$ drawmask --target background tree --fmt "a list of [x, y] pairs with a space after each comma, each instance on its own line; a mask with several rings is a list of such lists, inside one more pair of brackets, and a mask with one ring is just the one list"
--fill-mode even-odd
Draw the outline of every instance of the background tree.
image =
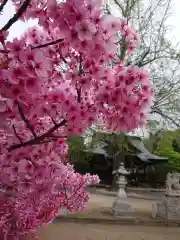
[[[119, 168], [121, 162], [125, 163], [125, 159], [126, 155], [134, 153], [134, 148], [129, 144], [129, 140], [131, 137], [123, 133], [120, 134], [110, 133], [99, 131], [93, 131], [92, 137], [90, 143], [88, 147], [89, 149], [93, 149], [97, 147], [97, 146], [100, 148], [105, 150], [105, 154], [107, 154], [103, 156], [110, 158], [112, 168], [111, 169], [111, 173]], [[117, 176], [113, 173], [112, 181], [111, 185], [112, 189], [116, 189], [117, 185], [116, 186], [117, 180]]]
[[166, 171], [175, 171], [180, 172], [180, 153], [179, 149], [180, 147], [179, 143], [180, 135], [180, 130], [176, 130], [174, 131], [162, 131], [158, 139], [157, 140], [157, 145], [155, 149], [154, 148], [154, 153], [159, 155], [160, 156], [165, 156], [169, 158], [168, 164], [166, 166]]
[[146, 147], [152, 151], [155, 155], [169, 158], [168, 162], [162, 165], [158, 166], [156, 170], [163, 172], [165, 176], [165, 174], [170, 171], [170, 172], [175, 171], [180, 172], [180, 129], [168, 131], [164, 129], [160, 129], [155, 132], [150, 134], [149, 137], [148, 137], [143, 140]]
[[[120, 60], [125, 60], [127, 65], [132, 64], [138, 66], [144, 66], [150, 71], [151, 79], [156, 87], [156, 96], [154, 105], [151, 112], [151, 118], [161, 119], [166, 123], [166, 127], [180, 127], [180, 121], [179, 115], [180, 105], [180, 69], [179, 64], [180, 58], [178, 46], [173, 46], [171, 42], [167, 38], [167, 34], [170, 34], [170, 27], [167, 23], [167, 20], [170, 15], [172, 0], [151, 0], [147, 1], [139, 0], [111, 0], [106, 2], [105, 8], [108, 13], [112, 12], [122, 18], [137, 30], [139, 34], [139, 38], [142, 39], [136, 51], [130, 56], [126, 55], [127, 48], [123, 38], [118, 39], [120, 44], [117, 54]], [[134, 47], [132, 43], [132, 50]]]
[[162, 134], [161, 134], [164, 130], [165, 132], [166, 126], [164, 129], [163, 126], [160, 121], [156, 120], [148, 120], [147, 129], [148, 135], [147, 135], [143, 137], [142, 138], [143, 141], [146, 147], [149, 151], [153, 153], [157, 149], [157, 145], [158, 145], [160, 138], [161, 140]]
[[88, 172], [91, 173], [90, 168], [90, 162], [92, 155], [91, 153], [87, 151], [88, 149], [84, 142], [84, 137], [80, 136], [70, 136], [67, 141], [68, 143], [68, 154], [70, 163], [73, 164], [76, 171], [82, 174], [84, 174]]

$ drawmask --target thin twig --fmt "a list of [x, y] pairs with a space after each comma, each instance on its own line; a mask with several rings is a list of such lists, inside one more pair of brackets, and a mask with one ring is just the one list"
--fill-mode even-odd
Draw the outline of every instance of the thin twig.
[[81, 88], [78, 88], [76, 89], [77, 93], [77, 102], [80, 103], [81, 103]]
[[57, 124], [53, 117], [51, 117], [51, 119], [54, 125], [58, 125]]
[[[83, 68], [82, 63], [83, 60], [81, 55], [80, 54], [79, 61], [79, 76], [84, 75], [85, 75], [84, 72]], [[79, 87], [76, 87], [77, 95], [77, 100], [79, 104], [81, 101], [81, 87], [77, 88]]]
[[52, 134], [53, 132], [62, 126], [63, 126], [68, 122], [65, 119], [60, 122], [60, 123], [55, 125], [55, 126], [51, 128], [45, 133], [30, 140], [25, 142], [22, 144], [15, 144], [11, 146], [10, 146], [8, 150], [11, 151], [15, 149], [17, 149], [23, 147], [29, 146], [36, 145], [43, 143], [43, 141], [49, 140], [47, 139], [50, 138], [51, 140]]
[[57, 39], [57, 40], [49, 42], [50, 43], [40, 44], [42, 45], [33, 46], [32, 49], [38, 49], [53, 45], [58, 44], [64, 41], [64, 39]]
[[57, 124], [48, 131], [46, 132], [48, 133], [43, 134], [42, 137], [44, 135], [45, 137], [50, 136], [51, 136], [52, 133], [60, 127], [66, 124], [67, 122], [65, 119], [63, 120], [59, 123]]
[[21, 7], [19, 9], [14, 15], [6, 24], [0, 31], [0, 32], [5, 31], [6, 31], [16, 22], [17, 22], [22, 15], [26, 10], [27, 9], [29, 4], [31, 0], [25, 0]]
[[[60, 39], [53, 41], [43, 44], [35, 46], [30, 47], [32, 48], [32, 50], [37, 49], [39, 49], [53, 45], [55, 45], [64, 41], [64, 39]], [[0, 50], [0, 52], [8, 54], [10, 52], [5, 50]], [[67, 63], [66, 59], [61, 56], [62, 60], [66, 63]]]
[[23, 142], [19, 135], [17, 134], [15, 126], [13, 125], [12, 127], [15, 135], [20, 142], [22, 145], [23, 143]]
[[84, 72], [83, 68], [82, 63], [83, 62], [82, 55], [80, 55], [79, 60], [80, 61], [79, 64], [79, 75], [83, 75], [84, 73]]
[[8, 1], [9, 0], [4, 0], [2, 4], [0, 6], [0, 12], [2, 12], [4, 7]]
[[50, 140], [51, 138], [52, 140], [55, 139], [55, 140], [59, 139], [63, 139], [67, 138], [67, 136], [63, 136], [54, 135], [50, 136]]
[[125, 11], [122, 5], [120, 5], [122, 4], [117, 1], [119, 0], [114, 0], [114, 1], [116, 4], [121, 10], [123, 17], [125, 17], [126, 13], [125, 15]]
[[67, 63], [66, 59], [61, 55], [63, 54], [60, 54], [61, 58], [66, 65]]
[[180, 124], [176, 122], [173, 118], [168, 115], [167, 115], [160, 110], [155, 108], [156, 109], [152, 109], [151, 114], [154, 113], [155, 113], [168, 120], [173, 123], [176, 127], [180, 128]]
[[22, 119], [26, 124], [27, 128], [31, 131], [34, 137], [38, 137], [37, 136], [32, 126], [29, 122], [27, 118], [25, 116], [22, 108], [20, 104], [20, 103], [17, 102], [19, 113]]

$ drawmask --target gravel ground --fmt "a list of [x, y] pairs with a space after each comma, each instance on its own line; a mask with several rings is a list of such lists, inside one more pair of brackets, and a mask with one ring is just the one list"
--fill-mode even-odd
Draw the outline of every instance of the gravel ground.
[[168, 239], [179, 240], [180, 238], [180, 228], [149, 227], [133, 226], [118, 226], [110, 225], [86, 224], [64, 223], [57, 223], [55, 224], [50, 224], [47, 228], [42, 230], [39, 232], [40, 240], [97, 240], [152, 240], [170, 240]]
[[[136, 188], [128, 188], [126, 191], [128, 197], [131, 198], [150, 200], [157, 200], [161, 198], [165, 194], [165, 190], [163, 189], [159, 190], [159, 191], [155, 189], [144, 189]], [[107, 191], [106, 189], [100, 188], [92, 188], [88, 189], [89, 193], [96, 194], [98, 194], [108, 196], [114, 196], [115, 198], [116, 192], [112, 191]]]
[[[97, 194], [89, 194], [90, 197], [87, 208], [90, 209], [101, 207], [107, 207], [111, 208], [113, 203], [115, 199], [115, 197], [109, 196], [105, 196]], [[152, 205], [155, 201], [154, 200], [136, 199], [132, 198], [128, 198], [127, 200], [134, 210], [142, 212], [146, 212], [151, 215], [152, 209]]]

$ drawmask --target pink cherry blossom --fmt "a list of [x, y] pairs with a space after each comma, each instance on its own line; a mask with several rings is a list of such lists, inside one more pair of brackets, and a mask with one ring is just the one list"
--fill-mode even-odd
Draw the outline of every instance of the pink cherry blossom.
[[93, 36], [96, 32], [97, 31], [95, 25], [91, 22], [87, 20], [83, 20], [85, 21], [81, 21], [81, 22], [76, 24], [76, 29], [78, 33], [78, 35], [80, 39], [80, 40], [84, 41], [82, 40], [92, 40]]
[[[21, 16], [20, 20], [36, 19], [39, 27], [30, 27], [21, 37], [11, 40], [7, 40], [9, 28], [5, 31], [0, 30], [0, 41], [1, 45], [0, 60], [0, 196], [0, 239], [24, 240], [29, 233], [35, 238], [36, 229], [51, 222], [61, 212], [65, 211], [69, 212], [82, 211], [87, 205], [88, 195], [85, 189], [87, 185], [99, 183], [99, 177], [88, 174], [82, 175], [76, 172], [68, 160], [68, 147], [67, 138], [72, 135], [81, 135], [95, 123], [103, 127], [106, 131], [115, 132], [126, 132], [131, 131], [146, 123], [149, 111], [154, 99], [154, 89], [150, 82], [148, 72], [144, 69], [126, 65], [126, 57], [121, 62], [116, 57], [118, 34], [126, 40], [125, 55], [132, 53], [136, 47], [138, 40], [138, 35], [126, 22], [109, 15], [104, 14], [101, 0], [76, 0], [58, 1], [32, 0], [25, 12]], [[21, 1], [12, 0], [17, 13], [21, 5]]]

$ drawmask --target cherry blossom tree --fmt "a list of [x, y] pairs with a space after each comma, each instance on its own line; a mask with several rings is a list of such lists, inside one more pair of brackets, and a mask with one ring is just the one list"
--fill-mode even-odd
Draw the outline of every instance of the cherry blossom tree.
[[[138, 67], [126, 66], [116, 56], [118, 36], [123, 36], [129, 49], [130, 54], [138, 41], [138, 37], [134, 29], [130, 28], [127, 23], [110, 15], [104, 15], [101, 0], [69, 0], [62, 2], [54, 0], [26, 0], [22, 1], [12, 0], [17, 12], [0, 30], [0, 138], [0, 233], [1, 239], [12, 240], [24, 240], [29, 233], [35, 234], [37, 228], [52, 221], [57, 215], [65, 209], [69, 211], [80, 211], [85, 207], [88, 200], [88, 195], [85, 190], [86, 185], [99, 182], [98, 176], [82, 175], [78, 174], [68, 162], [67, 153], [67, 144], [66, 140], [68, 136], [83, 134], [92, 124], [97, 123], [103, 124], [109, 132], [126, 132], [137, 128], [146, 122], [153, 99], [154, 91], [148, 76], [148, 72]], [[8, 41], [7, 37], [11, 27], [18, 20], [25, 21], [31, 19], [38, 19], [38, 26], [30, 28], [19, 38]], [[2, 12], [8, 0], [1, 0], [0, 11]], [[115, 68], [112, 64], [113, 61], [119, 62]]]
[[[124, 38], [120, 38], [120, 45], [117, 52], [120, 59], [126, 58], [126, 65], [135, 65], [139, 67], [147, 67], [150, 73], [151, 80], [156, 87], [156, 92], [155, 101], [151, 110], [151, 117], [149, 118], [159, 120], [160, 125], [166, 126], [167, 129], [176, 128], [180, 128], [180, 121], [179, 117], [180, 101], [179, 97], [180, 95], [180, 82], [179, 77], [180, 71], [179, 64], [180, 60], [179, 49], [179, 43], [175, 44], [177, 41], [171, 36], [173, 36], [172, 32], [173, 28], [169, 23], [170, 18], [172, 14], [172, 8], [175, 3], [173, 0], [150, 0], [146, 1], [140, 0], [105, 0], [105, 10], [109, 13], [113, 12], [115, 14], [128, 22], [129, 26], [135, 27], [141, 40], [136, 50], [130, 56], [126, 55], [126, 44], [122, 44]], [[176, 41], [169, 40], [169, 36]]]

